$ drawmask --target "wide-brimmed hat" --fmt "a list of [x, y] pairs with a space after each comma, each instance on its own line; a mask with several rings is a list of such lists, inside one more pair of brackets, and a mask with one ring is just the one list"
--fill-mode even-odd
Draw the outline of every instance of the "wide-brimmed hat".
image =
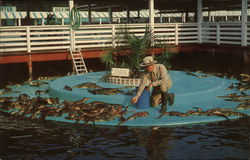
[[153, 60], [153, 57], [152, 56], [148, 56], [144, 58], [142, 64], [141, 62], [140, 66], [146, 66], [157, 63], [157, 61]]

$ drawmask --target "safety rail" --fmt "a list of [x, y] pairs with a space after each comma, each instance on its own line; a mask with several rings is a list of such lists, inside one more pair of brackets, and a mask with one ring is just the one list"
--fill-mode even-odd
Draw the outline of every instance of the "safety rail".
[[[72, 32], [74, 36], [71, 36], [69, 25], [35, 26], [16, 26], [0, 27], [0, 54], [11, 52], [27, 52], [32, 53], [32, 51], [66, 50], [69, 50], [72, 42], [76, 48], [98, 48], [115, 47], [119, 41], [123, 43], [122, 39], [117, 39], [118, 35], [122, 35], [122, 30], [127, 29], [127, 31], [136, 35], [137, 36], [143, 36], [146, 28], [149, 24], [108, 24], [104, 25], [83, 25], [77, 30]], [[229, 44], [245, 46], [250, 44], [250, 23], [245, 24], [245, 33], [243, 33], [243, 27], [242, 23], [225, 22], [215, 23], [207, 22], [201, 24], [202, 34], [199, 36], [198, 28], [199, 28], [197, 23], [156, 23], [154, 29], [154, 34], [155, 40], [164, 44], [175, 44], [198, 43], [198, 39], [201, 35], [202, 43]], [[244, 35], [246, 43], [242, 40]], [[70, 37], [74, 37], [73, 41]]]

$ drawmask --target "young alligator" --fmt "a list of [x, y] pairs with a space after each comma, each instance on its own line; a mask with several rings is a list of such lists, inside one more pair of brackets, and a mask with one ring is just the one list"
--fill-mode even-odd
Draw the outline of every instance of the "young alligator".
[[159, 117], [155, 118], [157, 119], [161, 118], [163, 116], [172, 116], [185, 117], [189, 116], [190, 115], [186, 113], [182, 113], [177, 111], [169, 111], [171, 112], [166, 112], [162, 113]]
[[88, 90], [89, 92], [95, 95], [97, 94], [108, 95], [112, 95], [121, 94], [129, 95], [133, 94], [129, 92], [125, 92], [121, 90], [114, 88], [102, 88], [100, 89], [96, 89]]
[[95, 84], [97, 83], [88, 82], [80, 84], [79, 84], [73, 87], [74, 88], [88, 88], [97, 89], [101, 89], [104, 88]]
[[239, 104], [236, 108], [237, 110], [246, 109], [250, 109], [250, 103], [243, 103]]
[[127, 122], [127, 121], [141, 117], [145, 117], [149, 115], [149, 113], [144, 111], [142, 112], [137, 112], [133, 114], [127, 118], [124, 118], [123, 115], [120, 119], [120, 122], [116, 125], [119, 126], [123, 123]]

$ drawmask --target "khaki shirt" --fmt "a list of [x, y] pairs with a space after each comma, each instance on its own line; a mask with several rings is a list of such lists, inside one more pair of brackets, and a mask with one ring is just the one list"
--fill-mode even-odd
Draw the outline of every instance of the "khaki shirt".
[[152, 83], [152, 85], [153, 87], [162, 85], [166, 85], [167, 88], [171, 88], [172, 86], [172, 82], [168, 73], [165, 66], [162, 64], [155, 64], [155, 67], [153, 71], [152, 71], [155, 76], [155, 78], [153, 81], [152, 74], [153, 73], [146, 73], [142, 78], [142, 80], [137, 92], [136, 96], [141, 96], [142, 91], [143, 93], [144, 88], [148, 86]]

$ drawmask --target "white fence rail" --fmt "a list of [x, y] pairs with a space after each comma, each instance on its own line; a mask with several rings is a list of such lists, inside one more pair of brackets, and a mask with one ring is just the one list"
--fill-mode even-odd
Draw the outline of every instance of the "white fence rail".
[[[120, 24], [108, 24], [106, 25], [84, 25], [79, 28], [79, 30], [73, 31], [73, 38], [70, 40], [70, 26], [64, 25], [66, 26], [57, 25], [59, 26], [24, 26], [0, 27], [0, 54], [11, 52], [26, 52], [50, 50], [68, 50], [73, 42], [76, 48], [92, 48], [115, 47], [118, 40], [116, 39], [117, 35], [121, 35], [122, 31], [126, 28], [129, 32], [134, 34], [137, 36], [143, 36], [146, 28], [147, 24], [128, 24], [124, 25]], [[158, 23], [160, 24], [155, 24], [154, 33], [156, 41], [166, 44], [173, 44], [198, 43], [198, 23]], [[242, 23], [210, 23], [202, 23], [202, 43], [227, 44], [243, 45], [242, 38]], [[250, 23], [246, 23], [246, 44], [250, 45]]]

